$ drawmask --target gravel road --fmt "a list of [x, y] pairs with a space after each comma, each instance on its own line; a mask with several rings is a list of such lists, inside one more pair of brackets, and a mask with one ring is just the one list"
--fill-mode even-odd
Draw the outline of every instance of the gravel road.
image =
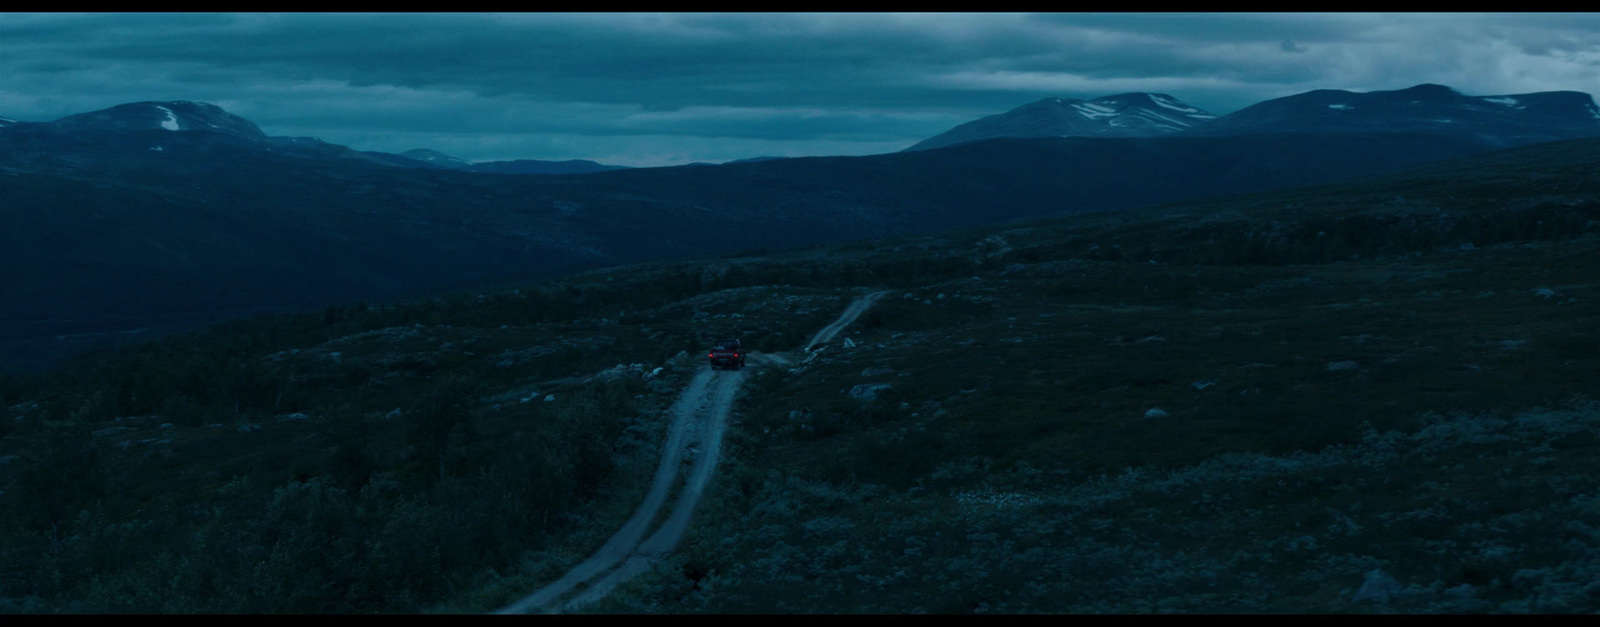
[[[687, 530], [695, 508], [714, 471], [733, 401], [745, 377], [746, 370], [715, 371], [703, 363], [671, 411], [672, 420], [661, 460], [647, 495], [632, 515], [596, 553], [552, 583], [494, 613], [513, 614], [570, 610], [605, 597], [615, 586], [649, 569], [655, 562], [672, 551]], [[804, 350], [829, 341], [887, 292], [875, 292], [851, 303], [840, 318], [817, 333]], [[648, 538], [644, 536], [675, 486], [680, 467], [686, 459], [693, 463], [666, 520]], [[791, 363], [784, 356], [751, 353], [748, 358], [755, 366]], [[596, 580], [573, 596], [568, 593], [589, 581]]]

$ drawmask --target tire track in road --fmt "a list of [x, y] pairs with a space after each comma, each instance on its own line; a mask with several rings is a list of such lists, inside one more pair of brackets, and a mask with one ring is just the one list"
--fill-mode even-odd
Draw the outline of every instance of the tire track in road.
[[570, 601], [563, 609], [570, 610], [603, 598], [615, 586], [647, 570], [657, 561], [672, 551], [687, 530], [692, 515], [718, 461], [721, 443], [734, 397], [744, 377], [744, 371], [740, 369], [724, 380], [727, 385], [718, 385], [712, 405], [713, 413], [701, 432], [699, 453], [669, 517], [651, 536], [638, 546], [633, 555], [620, 567]]
[[630, 555], [643, 537], [672, 488], [696, 417], [701, 413], [714, 373], [709, 367], [702, 365], [671, 411], [673, 419], [662, 457], [648, 493], [632, 515], [594, 555], [571, 569], [560, 579], [500, 610], [496, 614], [518, 614], [544, 607], [579, 584], [605, 572]]
[[[703, 363], [672, 409], [672, 422], [663, 455], [649, 492], [630, 518], [593, 556], [569, 570], [560, 579], [494, 613], [505, 614], [570, 610], [603, 598], [616, 586], [648, 570], [658, 560], [671, 552], [685, 533], [693, 513], [714, 471], [732, 403], [746, 375], [743, 369], [719, 374]], [[836, 321], [817, 333], [805, 349], [830, 340], [887, 292], [877, 292], [852, 302]], [[649, 537], [641, 540], [671, 491], [685, 456], [694, 456], [693, 465], [668, 518]], [[749, 356], [757, 365], [790, 363], [784, 356], [753, 353]], [[604, 574], [601, 578], [557, 607], [554, 603], [580, 585]], [[690, 446], [697, 445], [698, 455], [691, 455]]]

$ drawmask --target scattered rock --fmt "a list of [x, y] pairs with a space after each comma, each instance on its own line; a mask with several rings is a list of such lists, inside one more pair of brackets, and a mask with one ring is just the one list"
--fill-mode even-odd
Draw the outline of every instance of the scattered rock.
[[1144, 416], [1145, 418], [1154, 419], [1165, 418], [1170, 415], [1166, 412], [1158, 408], [1151, 408], [1145, 412]]
[[644, 378], [649, 379], [654, 379], [660, 376], [663, 371], [664, 371], [664, 367], [656, 367]]
[[599, 373], [593, 377], [593, 380], [600, 381], [607, 381], [634, 376], [638, 376], [639, 372], [642, 368], [641, 364], [626, 365], [624, 364], [618, 364], [613, 367]]
[[1540, 288], [1534, 291], [1536, 296], [1544, 299], [1548, 299], [1553, 297], [1556, 295], [1554, 291], [1550, 289], [1546, 288]]
[[1370, 601], [1385, 603], [1397, 596], [1405, 589], [1402, 585], [1380, 569], [1373, 569], [1365, 574], [1364, 582], [1356, 592], [1353, 599], [1355, 602]]
[[306, 413], [296, 412], [287, 415], [279, 416], [280, 420], [307, 420], [310, 418]]
[[862, 371], [860, 376], [864, 378], [869, 378], [894, 374], [895, 370], [888, 368], [867, 368]]
[[159, 429], [164, 430], [170, 430], [174, 429], [174, 425], [171, 423], [162, 423], [159, 427]]
[[1339, 361], [1337, 362], [1329, 362], [1326, 367], [1327, 371], [1342, 371], [1359, 370], [1359, 365], [1353, 361]]
[[1471, 584], [1463, 583], [1459, 585], [1445, 590], [1444, 593], [1455, 600], [1459, 603], [1464, 603], [1476, 600], [1476, 590]]
[[873, 384], [860, 384], [853, 387], [849, 392], [850, 396], [858, 400], [870, 402], [879, 400], [879, 398], [893, 393], [893, 385], [884, 383], [877, 383]]
[[262, 428], [259, 425], [247, 424], [245, 425], [240, 425], [237, 430], [238, 432], [243, 433], [258, 431]]
[[852, 348], [857, 345], [849, 338], [844, 338], [844, 347], [848, 348]]
[[545, 402], [553, 402], [556, 400], [554, 396], [555, 395], [546, 395], [543, 400]]
[[395, 408], [386, 414], [384, 418], [391, 419], [400, 417], [403, 413], [400, 408]]
[[1203, 390], [1213, 386], [1216, 383], [1214, 379], [1195, 381], [1191, 383], [1192, 387], [1196, 390]]

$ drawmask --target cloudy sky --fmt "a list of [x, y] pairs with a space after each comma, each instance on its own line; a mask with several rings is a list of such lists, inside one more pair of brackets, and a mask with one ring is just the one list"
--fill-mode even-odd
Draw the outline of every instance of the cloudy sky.
[[209, 101], [255, 122], [270, 135], [311, 136], [365, 150], [433, 149], [470, 160], [584, 158], [617, 165], [654, 166], [766, 156], [857, 155], [897, 151], [958, 124], [1047, 97], [1088, 98], [1129, 91], [1157, 91], [1220, 115], [1256, 102], [1315, 89], [1384, 90], [1438, 82], [1475, 96], [1569, 89], [1600, 94], [1600, 14], [364, 14], [5, 14], [0, 14], [0, 117], [39, 122], [137, 100]]

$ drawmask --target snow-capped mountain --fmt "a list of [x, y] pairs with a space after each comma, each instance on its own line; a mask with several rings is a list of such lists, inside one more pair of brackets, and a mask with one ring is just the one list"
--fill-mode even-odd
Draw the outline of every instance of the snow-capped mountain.
[[[208, 103], [184, 101], [127, 103], [96, 111], [66, 116], [52, 122], [34, 123], [0, 118], [0, 129], [30, 137], [28, 149], [46, 152], [100, 150], [116, 146], [170, 156], [222, 143], [245, 146], [284, 156], [319, 159], [356, 160], [403, 168], [456, 170], [474, 172], [564, 174], [624, 169], [586, 161], [553, 162], [530, 160], [474, 163], [432, 150], [418, 149], [401, 154], [358, 150], [312, 137], [267, 136], [255, 123]], [[166, 132], [185, 132], [167, 137]]]
[[1004, 137], [1028, 138], [1045, 137], [1152, 137], [1176, 133], [1213, 120], [1216, 116], [1186, 104], [1166, 94], [1136, 92], [1106, 96], [1087, 101], [1075, 99], [1050, 98], [1027, 104], [1007, 112], [968, 122], [910, 147], [906, 151], [925, 150], [974, 141]]
[[187, 101], [168, 102], [142, 102], [119, 105], [107, 109], [63, 117], [49, 124], [57, 130], [66, 132], [151, 130], [186, 131], [202, 130], [216, 132], [251, 141], [267, 142], [269, 138], [255, 124], [244, 118], [232, 114], [213, 104]]
[[1600, 135], [1600, 109], [1588, 93], [1565, 91], [1493, 96], [1468, 96], [1444, 85], [1424, 84], [1405, 89], [1359, 93], [1341, 90], [1318, 90], [1258, 103], [1185, 132], [1186, 135], [1228, 135], [1254, 133], [1307, 132], [1429, 132], [1468, 135], [1504, 146], [1534, 143]]

